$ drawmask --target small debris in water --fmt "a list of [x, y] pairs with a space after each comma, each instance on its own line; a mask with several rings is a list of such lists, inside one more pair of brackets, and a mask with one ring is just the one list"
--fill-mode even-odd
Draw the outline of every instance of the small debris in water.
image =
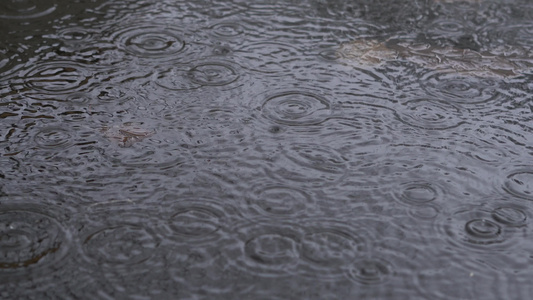
[[131, 147], [134, 143], [142, 141], [142, 140], [155, 134], [155, 130], [152, 130], [141, 127], [142, 124], [130, 122], [121, 124], [115, 125], [108, 127], [103, 127], [101, 131], [103, 132], [104, 136], [110, 140], [110, 141], [115, 142], [121, 147]]

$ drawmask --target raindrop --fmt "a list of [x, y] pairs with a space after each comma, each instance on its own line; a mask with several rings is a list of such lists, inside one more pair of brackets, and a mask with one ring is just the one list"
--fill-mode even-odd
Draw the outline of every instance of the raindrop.
[[239, 24], [237, 23], [227, 22], [223, 22], [213, 25], [211, 28], [213, 35], [214, 35], [221, 38], [232, 38], [237, 36], [243, 33], [244, 31], [243, 27]]

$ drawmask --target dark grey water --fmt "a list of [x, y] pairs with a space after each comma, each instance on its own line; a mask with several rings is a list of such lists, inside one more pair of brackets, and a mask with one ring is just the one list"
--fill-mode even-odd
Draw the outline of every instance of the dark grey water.
[[533, 292], [533, 223], [532, 103], [533, 89], [533, 5], [525, 1], [337, 1], [331, 0], [235, 1], [3, 0], [0, 8], [0, 299], [528, 299]]

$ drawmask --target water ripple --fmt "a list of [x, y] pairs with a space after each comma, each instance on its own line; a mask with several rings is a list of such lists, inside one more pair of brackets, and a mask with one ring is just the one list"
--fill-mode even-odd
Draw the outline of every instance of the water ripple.
[[15, 20], [28, 20], [37, 18], [45, 16], [50, 14], [56, 10], [57, 6], [53, 1], [22, 0], [5, 0], [0, 5], [0, 19]]
[[394, 269], [392, 265], [387, 261], [379, 258], [363, 258], [353, 262], [350, 266], [349, 271], [349, 275], [352, 279], [361, 284], [366, 285], [382, 284], [388, 281], [390, 277], [394, 275]]
[[248, 209], [252, 211], [255, 214], [263, 214], [268, 216], [281, 217], [294, 217], [299, 216], [313, 209], [313, 198], [303, 189], [302, 189], [281, 183], [263, 183], [253, 188], [253, 189], [246, 198]]
[[150, 59], [180, 59], [180, 53], [185, 50], [185, 43], [184, 38], [191, 35], [169, 26], [154, 24], [138, 24], [116, 31], [112, 37], [115, 42], [121, 50], [138, 57]]
[[498, 82], [490, 79], [486, 79], [472, 76], [466, 76], [456, 72], [448, 72], [436, 71], [427, 73], [420, 79], [422, 88], [426, 90], [428, 94], [443, 101], [461, 104], [479, 104], [488, 102], [501, 100], [502, 96], [498, 91]]
[[299, 126], [317, 125], [325, 121], [331, 115], [331, 105], [329, 101], [321, 96], [310, 92], [306, 92], [298, 90], [288, 90], [268, 96], [264, 101], [261, 108], [263, 115], [274, 122], [286, 125]]
[[242, 75], [242, 73], [237, 65], [232, 63], [218, 60], [214, 61], [209, 61], [199, 62], [189, 67], [185, 66], [176, 66], [159, 72], [156, 79], [156, 84], [164, 88], [171, 90], [178, 91], [198, 89], [203, 86], [229, 86], [229, 88], [233, 88], [232, 83], [237, 82]]
[[185, 197], [178, 197], [166, 196], [164, 202], [168, 204], [165, 207], [165, 211], [161, 213], [161, 218], [163, 222], [161, 232], [168, 238], [177, 243], [189, 245], [214, 244], [227, 237], [227, 227], [232, 225], [236, 212], [228, 205], [223, 205], [211, 200], [200, 198], [193, 199]]
[[414, 181], [402, 183], [394, 190], [393, 194], [395, 199], [400, 202], [408, 205], [417, 206], [426, 205], [432, 202], [436, 202], [442, 199], [443, 195], [443, 191], [439, 186], [435, 184], [430, 182], [420, 181]]
[[315, 144], [294, 144], [284, 151], [280, 161], [275, 169], [269, 171], [270, 175], [281, 180], [288, 180], [300, 183], [305, 185], [322, 186], [335, 183], [341, 180], [345, 175], [347, 171], [347, 159], [345, 158], [334, 149], [323, 145]]
[[55, 61], [53, 62], [46, 62], [37, 64], [37, 66], [25, 71], [20, 75], [24, 81], [25, 85], [31, 89], [53, 95], [70, 93], [81, 90], [89, 84], [93, 76], [92, 73], [86, 66], [69, 61]]
[[299, 260], [300, 243], [303, 233], [302, 229], [296, 224], [281, 222], [276, 222], [275, 224], [262, 222], [257, 223], [247, 224], [237, 227], [234, 231], [242, 243], [237, 244], [237, 248], [232, 250], [232, 261], [236, 263], [237, 267], [253, 275], [269, 277], [278, 277], [289, 276], [297, 271]]
[[69, 253], [70, 236], [69, 232], [62, 223], [65, 216], [55, 214], [54, 209], [48, 207], [26, 204], [28, 205], [20, 204], [15, 205], [3, 204], [0, 210], [0, 278], [7, 280], [16, 278], [20, 275], [25, 276], [29, 270], [35, 275], [37, 270], [48, 273], [54, 269], [65, 257]]
[[101, 265], [136, 265], [150, 258], [160, 242], [156, 236], [150, 229], [139, 224], [115, 224], [96, 229], [85, 235], [82, 239], [83, 250], [87, 258], [94, 263]]
[[460, 208], [447, 216], [442, 218], [438, 223], [439, 234], [444, 236], [450, 244], [459, 249], [466, 248], [484, 252], [489, 251], [497, 251], [511, 248], [519, 242], [514, 235], [513, 230], [508, 227], [503, 220], [505, 218], [499, 209], [495, 214], [490, 207], [472, 205]]
[[369, 237], [363, 228], [352, 227], [347, 223], [324, 220], [313, 220], [302, 223], [305, 232], [301, 240], [301, 267], [299, 268], [304, 275], [316, 278], [327, 279], [335, 279], [344, 276], [345, 271], [343, 267], [353, 261], [357, 258], [366, 255], [369, 250]]
[[250, 44], [239, 50], [243, 56], [243, 66], [254, 72], [271, 73], [279, 75], [282, 72], [291, 71], [293, 62], [297, 61], [300, 56], [300, 50], [288, 44], [270, 42], [266, 43], [260, 43]]
[[512, 196], [527, 200], [533, 201], [533, 186], [529, 186], [533, 183], [533, 166], [519, 166], [507, 171], [507, 167], [505, 170], [507, 174], [504, 181], [503, 186], [504, 191]]
[[404, 123], [411, 126], [424, 129], [437, 130], [445, 130], [457, 127], [464, 123], [463, 114], [459, 108], [445, 101], [441, 101], [426, 99], [419, 99], [415, 100], [412, 100], [405, 103], [397, 109], [395, 113], [398, 119]]
[[68, 130], [62, 128], [56, 127], [45, 127], [47, 128], [40, 129], [38, 133], [34, 137], [36, 144], [42, 148], [47, 149], [60, 149], [58, 148], [64, 149], [69, 147], [73, 143], [72, 139], [72, 135], [70, 134]]

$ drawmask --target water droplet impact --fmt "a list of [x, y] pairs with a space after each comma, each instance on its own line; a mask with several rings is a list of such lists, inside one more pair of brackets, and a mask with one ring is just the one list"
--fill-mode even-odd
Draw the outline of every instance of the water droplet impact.
[[232, 38], [237, 36], [243, 33], [245, 31], [244, 30], [241, 25], [237, 23], [223, 22], [224, 23], [219, 23], [212, 26], [211, 29], [213, 34], [218, 37], [223, 38]]
[[188, 71], [188, 76], [192, 83], [205, 86], [220, 86], [227, 85], [235, 81], [239, 78], [239, 75], [235, 69], [228, 64], [221, 62], [215, 62], [211, 63], [206, 63], [198, 64]]
[[443, 233], [451, 244], [457, 247], [462, 248], [468, 247], [470, 249], [475, 249], [483, 251], [494, 251], [508, 248], [517, 241], [513, 237], [512, 232], [493, 220], [491, 210], [481, 206], [472, 206], [458, 211], [441, 221], [439, 230]]
[[306, 193], [304, 191], [297, 188], [279, 184], [273, 184], [257, 188], [251, 196], [251, 205], [254, 210], [271, 216], [288, 217], [296, 216], [302, 214], [306, 208], [312, 203], [311, 197]]
[[34, 273], [37, 268], [43, 270], [50, 266], [54, 266], [66, 256], [69, 250], [69, 234], [59, 222], [59, 220], [46, 213], [52, 210], [51, 208], [38, 207], [34, 206], [7, 206], [3, 205], [0, 209], [0, 278], [6, 280], [18, 275], [24, 275], [26, 270], [30, 270]]
[[91, 76], [91, 72], [86, 67], [67, 61], [63, 62], [51, 62], [38, 64], [37, 66], [29, 70], [22, 76], [28, 86], [34, 90], [44, 92], [48, 94], [62, 94], [71, 93], [86, 86]]
[[426, 90], [428, 94], [442, 101], [463, 104], [478, 104], [492, 101], [496, 101], [500, 99], [501, 95], [498, 91], [498, 83], [490, 79], [480, 78], [481, 77], [463, 75], [457, 72], [435, 71], [425, 75], [420, 79], [422, 88]]
[[504, 184], [503, 189], [512, 196], [524, 199], [533, 201], [533, 168], [528, 168], [521, 170], [515, 171], [508, 175]]
[[45, 16], [50, 14], [55, 11], [57, 5], [53, 3], [54, 1], [23, 0], [7, 0], [0, 3], [0, 19], [17, 20], [33, 19]]
[[70, 133], [65, 129], [60, 128], [56, 127], [49, 127], [40, 130], [35, 136], [35, 140], [36, 144], [42, 148], [47, 149], [60, 149], [58, 148], [64, 149], [72, 145], [72, 137]]
[[526, 225], [528, 222], [528, 217], [524, 210], [519, 208], [502, 206], [497, 208], [493, 210], [492, 215], [493, 219], [499, 223], [507, 226], [518, 227]]
[[159, 243], [158, 239], [147, 229], [137, 225], [127, 224], [121, 224], [100, 229], [87, 235], [83, 240], [83, 248], [84, 252], [91, 261], [98, 264], [121, 265], [131, 265], [140, 263], [146, 260], [152, 256]]
[[141, 25], [131, 26], [114, 34], [114, 39], [120, 48], [128, 53], [141, 58], [151, 58], [180, 59], [179, 53], [185, 49], [185, 43], [183, 40], [184, 33], [176, 29], [162, 25], [143, 24]]
[[285, 151], [285, 155], [281, 157], [282, 161], [279, 165], [278, 169], [273, 170], [270, 175], [274, 177], [278, 177], [282, 180], [288, 180], [315, 186], [322, 186], [336, 182], [343, 178], [347, 171], [346, 159], [335, 150], [323, 145], [309, 144], [295, 144]]
[[395, 193], [395, 198], [399, 201], [406, 204], [413, 205], [424, 205], [430, 202], [432, 202], [440, 198], [442, 194], [442, 190], [434, 184], [427, 182], [410, 182], [401, 184], [399, 194]]
[[451, 129], [459, 126], [465, 122], [462, 118], [462, 114], [460, 109], [446, 102], [441, 101], [420, 99], [409, 101], [396, 110], [396, 115], [399, 120], [404, 123], [411, 126], [424, 129], [439, 130]]
[[245, 251], [248, 257], [261, 264], [270, 265], [279, 265], [291, 263], [293, 261], [297, 258], [296, 244], [294, 240], [289, 237], [278, 234], [265, 234], [253, 238], [247, 241], [245, 245]]
[[264, 116], [269, 119], [277, 123], [295, 126], [301, 126], [316, 125], [325, 121], [331, 113], [331, 109], [329, 101], [322, 97], [311, 93], [296, 91], [286, 91], [268, 97], [264, 102], [261, 109]]
[[291, 224], [283, 222], [275, 224], [258, 223], [242, 226], [235, 231], [242, 243], [237, 243], [232, 246], [234, 250], [228, 253], [234, 255], [230, 258], [237, 264], [237, 267], [244, 270], [252, 275], [271, 277], [287, 276], [296, 272], [299, 261], [299, 253], [300, 241], [302, 234], [301, 229], [295, 224]]
[[393, 267], [390, 263], [382, 259], [376, 258], [370, 258], [366, 259], [360, 259], [351, 264], [349, 268], [349, 275], [352, 279], [361, 284], [368, 285], [382, 284], [386, 282], [390, 277], [394, 275]]
[[480, 244], [486, 243], [483, 241], [487, 241], [490, 243], [499, 237], [502, 233], [502, 228], [497, 224], [489, 220], [483, 219], [474, 219], [466, 223], [465, 228], [466, 232], [473, 238], [468, 240], [469, 242], [476, 243], [482, 243]]

